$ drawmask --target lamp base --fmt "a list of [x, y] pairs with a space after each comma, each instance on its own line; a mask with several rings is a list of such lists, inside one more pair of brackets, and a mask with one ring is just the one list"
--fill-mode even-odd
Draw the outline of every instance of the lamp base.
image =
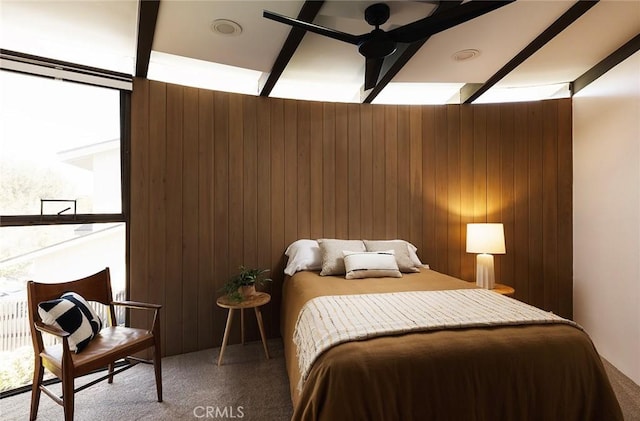
[[495, 285], [494, 260], [493, 255], [489, 254], [478, 254], [476, 260], [477, 265], [476, 280], [476, 284], [480, 287], [486, 289], [493, 289]]

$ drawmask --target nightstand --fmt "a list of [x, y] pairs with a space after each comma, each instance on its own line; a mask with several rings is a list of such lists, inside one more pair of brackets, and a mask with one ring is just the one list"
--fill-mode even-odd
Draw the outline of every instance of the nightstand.
[[232, 321], [234, 310], [239, 309], [241, 314], [241, 340], [244, 345], [244, 309], [253, 308], [255, 313], [265, 353], [267, 360], [269, 356], [261, 313], [259, 307], [268, 303], [271, 298], [270, 294], [263, 292], [259, 292], [254, 295], [241, 301], [235, 301], [231, 300], [226, 296], [219, 297], [216, 302], [218, 306], [229, 310], [222, 344], [217, 364], [219, 366], [221, 365]]
[[501, 284], [496, 283], [491, 291], [501, 294], [506, 296], [513, 297], [515, 290], [513, 287], [507, 285]]

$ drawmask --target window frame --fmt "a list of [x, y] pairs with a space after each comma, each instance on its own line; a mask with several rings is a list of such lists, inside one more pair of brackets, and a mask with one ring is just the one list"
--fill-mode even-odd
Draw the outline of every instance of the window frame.
[[[131, 75], [26, 54], [0, 49], [0, 71], [8, 71], [32, 76], [56, 79], [119, 91], [120, 135], [120, 169], [121, 213], [100, 213], [65, 215], [45, 215], [35, 214], [13, 215], [0, 215], [0, 227], [12, 227], [44, 225], [79, 224], [125, 222], [125, 268], [128, 269], [130, 261], [130, 190], [131, 110], [131, 92], [133, 80]], [[126, 298], [129, 299], [130, 289], [129, 271], [125, 269], [125, 278]], [[124, 324], [129, 325], [129, 315], [127, 311]], [[52, 69], [60, 72], [52, 73]], [[87, 81], [87, 75], [92, 76]]]

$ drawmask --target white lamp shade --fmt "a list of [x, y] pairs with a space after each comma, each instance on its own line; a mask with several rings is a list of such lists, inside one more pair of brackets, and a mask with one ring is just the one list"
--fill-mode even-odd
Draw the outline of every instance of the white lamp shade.
[[466, 251], [469, 253], [478, 253], [501, 254], [506, 253], [503, 223], [473, 223], [471, 224], [467, 224], [467, 232]]

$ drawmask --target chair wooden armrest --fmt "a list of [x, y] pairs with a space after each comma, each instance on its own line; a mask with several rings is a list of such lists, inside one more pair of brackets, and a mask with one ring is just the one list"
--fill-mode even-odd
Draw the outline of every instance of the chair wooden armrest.
[[132, 301], [112, 301], [111, 304], [121, 306], [123, 306], [136, 309], [153, 310], [159, 310], [162, 306], [160, 305], [140, 302]]
[[70, 336], [71, 334], [59, 328], [52, 325], [47, 325], [40, 321], [34, 321], [34, 327], [39, 331], [44, 332], [58, 337], [63, 338]]

